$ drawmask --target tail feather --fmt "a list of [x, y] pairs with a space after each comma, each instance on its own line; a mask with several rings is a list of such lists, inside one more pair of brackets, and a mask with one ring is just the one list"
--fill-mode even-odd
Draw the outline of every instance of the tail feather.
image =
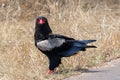
[[86, 46], [86, 48], [98, 48], [95, 46]]
[[97, 41], [95, 40], [82, 40], [81, 42], [86, 44], [91, 43]]

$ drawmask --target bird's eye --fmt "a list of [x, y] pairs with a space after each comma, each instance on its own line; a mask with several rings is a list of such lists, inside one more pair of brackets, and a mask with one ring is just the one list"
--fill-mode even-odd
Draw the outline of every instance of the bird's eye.
[[38, 19], [37, 22], [37, 24], [44, 24], [46, 21], [46, 19]]

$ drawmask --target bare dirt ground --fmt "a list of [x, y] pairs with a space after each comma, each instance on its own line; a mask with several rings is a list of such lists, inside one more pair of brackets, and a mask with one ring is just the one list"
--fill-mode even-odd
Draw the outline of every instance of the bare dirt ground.
[[107, 63], [106, 65], [99, 67], [93, 68], [86, 70], [86, 72], [81, 75], [69, 77], [70, 78], [62, 79], [65, 80], [120, 80], [120, 66], [119, 68], [120, 64], [120, 59], [116, 59], [118, 60], [112, 60], [112, 61]]

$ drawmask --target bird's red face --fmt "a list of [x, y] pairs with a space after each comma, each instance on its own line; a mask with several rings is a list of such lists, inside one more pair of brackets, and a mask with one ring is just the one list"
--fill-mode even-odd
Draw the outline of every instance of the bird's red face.
[[37, 24], [43, 24], [47, 21], [46, 20], [45, 18], [40, 18], [38, 19], [37, 20]]

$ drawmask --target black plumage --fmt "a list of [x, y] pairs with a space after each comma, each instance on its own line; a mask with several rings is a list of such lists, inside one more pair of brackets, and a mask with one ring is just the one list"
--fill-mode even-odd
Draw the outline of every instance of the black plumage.
[[79, 51], [86, 51], [86, 48], [96, 48], [96, 46], [89, 46], [86, 44], [97, 41], [95, 40], [84, 40], [78, 41], [80, 40], [74, 40], [76, 39], [72, 38], [62, 35], [57, 34], [53, 34], [51, 29], [46, 18], [42, 16], [41, 16], [36, 19], [35, 32], [34, 36], [35, 42], [36, 47], [43, 53], [48, 57], [49, 61], [49, 70], [53, 71], [51, 70], [53, 70], [61, 64], [61, 58], [63, 57], [67, 57], [71, 56], [75, 54]]

